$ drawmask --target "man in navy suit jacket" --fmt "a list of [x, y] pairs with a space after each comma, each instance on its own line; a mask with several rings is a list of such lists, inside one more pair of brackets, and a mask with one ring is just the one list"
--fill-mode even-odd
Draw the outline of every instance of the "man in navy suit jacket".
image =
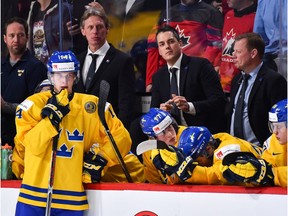
[[230, 101], [227, 107], [228, 123], [231, 135], [234, 135], [234, 121], [235, 109], [238, 97], [242, 84], [242, 76], [246, 74], [250, 75], [244, 99], [244, 111], [242, 117], [244, 133], [243, 139], [255, 144], [262, 146], [264, 142], [271, 134], [268, 127], [268, 113], [271, 107], [279, 101], [283, 99], [287, 98], [287, 80], [281, 75], [264, 64], [263, 64], [262, 59], [264, 55], [265, 44], [262, 38], [255, 32], [238, 35], [235, 39], [234, 50], [233, 54], [235, 62], [235, 66], [243, 72], [238, 74], [233, 79], [231, 85]]
[[[158, 70], [153, 76], [152, 81], [152, 96], [151, 107], [159, 107], [164, 110], [169, 111], [173, 114], [176, 113], [174, 109], [178, 109], [178, 115], [173, 115], [179, 124], [190, 126], [206, 126], [212, 133], [216, 133], [225, 131], [225, 111], [226, 99], [221, 86], [218, 74], [214, 69], [212, 64], [207, 59], [198, 57], [189, 57], [182, 53], [181, 47], [182, 43], [176, 30], [169, 26], [165, 26], [158, 29], [156, 36], [159, 53], [166, 60], [167, 65]], [[170, 94], [170, 81], [172, 76], [169, 68], [177, 68], [178, 91], [179, 95]]]
[[[80, 60], [81, 69], [79, 80], [75, 87], [75, 91], [99, 96], [100, 84], [101, 80], [106, 80], [110, 85], [110, 92], [108, 98], [108, 100], [112, 105], [118, 117], [128, 130], [133, 117], [135, 94], [135, 75], [134, 73], [133, 58], [115, 48], [110, 44], [106, 40], [109, 28], [109, 21], [104, 11], [98, 8], [89, 7], [84, 13], [81, 19], [81, 31], [88, 41], [88, 49], [76, 57]], [[85, 83], [87, 79], [88, 70], [92, 61], [90, 54], [97, 54], [98, 56], [96, 62], [96, 70], [91, 80], [90, 84], [85, 86]]]

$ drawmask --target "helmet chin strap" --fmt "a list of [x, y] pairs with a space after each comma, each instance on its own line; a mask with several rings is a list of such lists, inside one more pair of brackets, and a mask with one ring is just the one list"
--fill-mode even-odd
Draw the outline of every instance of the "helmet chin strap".
[[68, 96], [69, 101], [71, 101], [72, 100], [74, 96], [74, 92], [72, 91]]

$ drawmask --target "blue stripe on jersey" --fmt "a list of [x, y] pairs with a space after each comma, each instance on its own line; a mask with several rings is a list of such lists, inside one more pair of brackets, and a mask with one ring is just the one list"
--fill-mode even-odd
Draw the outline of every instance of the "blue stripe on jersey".
[[45, 189], [31, 186], [24, 184], [22, 184], [21, 187], [22, 188], [33, 191], [41, 193], [47, 193], [48, 189]]
[[[57, 199], [53, 198], [52, 201], [52, 203], [63, 204], [79, 206], [80, 205], [84, 205], [88, 204], [87, 200], [79, 201], [65, 200]], [[46, 202], [47, 199], [45, 198], [38, 197], [31, 195], [26, 194], [21, 192], [19, 195], [19, 196], [30, 200], [42, 202]]]
[[[81, 192], [70, 191], [58, 190], [53, 189], [53, 193], [56, 194], [62, 195], [75, 196], [85, 196], [86, 194], [86, 192], [85, 191]], [[32, 186], [26, 185], [27, 184], [22, 184], [21, 187], [22, 188], [36, 192], [43, 193], [47, 193], [48, 189], [40, 188]]]
[[42, 202], [46, 202], [47, 200], [47, 198], [44, 198], [31, 195], [26, 194], [22, 192], [20, 192], [19, 197], [21, 197], [31, 200]]
[[80, 205], [84, 205], [88, 204], [87, 200], [77, 201], [66, 200], [54, 199], [53, 197], [52, 202], [52, 203], [63, 204], [73, 205], [77, 206]]
[[75, 196], [85, 196], [86, 194], [86, 192], [85, 191], [81, 192], [70, 191], [58, 190], [54, 190], [53, 188], [53, 193], [56, 194], [62, 195]]

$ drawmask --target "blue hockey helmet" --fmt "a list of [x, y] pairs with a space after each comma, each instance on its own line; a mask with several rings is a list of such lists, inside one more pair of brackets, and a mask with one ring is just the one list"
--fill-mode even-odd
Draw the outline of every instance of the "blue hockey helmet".
[[41, 91], [44, 87], [48, 87], [52, 88], [53, 86], [50, 80], [48, 79], [46, 79], [44, 80], [36, 86], [34, 93], [36, 93], [41, 92]]
[[80, 70], [80, 64], [75, 55], [72, 51], [68, 50], [69, 51], [56, 51], [53, 53], [52, 54], [47, 63], [48, 73], [61, 72], [75, 72], [77, 77], [77, 75]]
[[270, 132], [273, 133], [274, 129], [274, 123], [284, 122], [287, 129], [287, 107], [288, 107], [287, 103], [287, 99], [284, 99], [273, 105], [274, 106], [270, 109], [269, 114], [269, 120], [268, 124]]
[[187, 128], [182, 132], [182, 133], [179, 140], [178, 148], [182, 149], [183, 153], [187, 156], [191, 156], [193, 160], [196, 160], [199, 156], [203, 154], [209, 142], [213, 140], [212, 134], [210, 132], [206, 127], [201, 127], [191, 126]]
[[274, 105], [273, 106], [270, 110], [269, 113], [269, 121], [272, 122], [287, 122], [287, 99], [285, 99], [280, 101]]
[[173, 123], [173, 120], [170, 114], [166, 111], [162, 110], [158, 108], [150, 108], [149, 112], [143, 115], [141, 118], [140, 124], [143, 132], [144, 133], [148, 135], [154, 137], [158, 135], [162, 132], [169, 126]]

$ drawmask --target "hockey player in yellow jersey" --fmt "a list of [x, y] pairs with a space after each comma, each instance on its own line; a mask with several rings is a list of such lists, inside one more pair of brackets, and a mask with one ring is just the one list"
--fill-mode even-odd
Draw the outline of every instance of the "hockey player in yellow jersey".
[[167, 178], [169, 184], [230, 184], [222, 175], [220, 168], [224, 156], [232, 152], [239, 151], [245, 151], [250, 152], [254, 155], [259, 157], [261, 150], [259, 147], [241, 139], [234, 137], [227, 133], [219, 133], [212, 135], [206, 127], [198, 127], [190, 126], [183, 131], [180, 137], [178, 148], [174, 148], [170, 150], [158, 149], [152, 150], [151, 159], [156, 166], [161, 170], [163, 175], [170, 176]]
[[[179, 126], [176, 122], [168, 112], [157, 108], [151, 108], [148, 113], [144, 114], [141, 118], [140, 124], [143, 132], [145, 134], [151, 139], [156, 139], [164, 142], [168, 145], [172, 145], [176, 147], [178, 146], [178, 141], [182, 131], [187, 127], [183, 126]], [[143, 161], [146, 181], [150, 183], [165, 183], [166, 179], [157, 168], [156, 168], [151, 160], [151, 154], [152, 150], [148, 150], [142, 154]]]
[[[23, 178], [16, 209], [16, 216], [40, 216], [45, 214], [48, 183], [51, 175], [50, 171], [53, 137], [58, 136], [51, 210], [51, 215], [83, 216], [85, 211], [88, 207], [87, 197], [82, 182], [98, 182], [104, 180], [118, 182], [125, 182], [126, 180], [109, 140], [101, 123], [97, 112], [98, 106], [98, 97], [84, 94], [74, 93], [72, 89], [79, 70], [79, 62], [71, 51], [56, 52], [52, 54], [48, 62], [48, 76], [54, 87], [54, 90], [35, 94], [29, 97], [17, 107], [16, 116], [16, 122], [17, 134], [15, 138], [15, 150], [13, 154], [13, 171], [17, 177]], [[131, 146], [131, 140], [128, 132], [115, 114], [111, 105], [106, 102], [105, 117], [111, 133], [127, 166], [134, 170], [130, 173], [134, 182], [144, 182], [144, 168], [135, 155], [128, 154]], [[83, 168], [83, 159], [86, 164]]]
[[287, 117], [287, 107], [288, 109], [287, 99], [285, 99], [280, 101], [272, 107], [269, 113], [269, 128], [272, 134], [264, 143], [263, 148], [263, 152], [260, 158], [256, 158], [251, 155], [245, 153], [239, 154], [231, 154], [223, 161], [224, 165], [224, 176], [232, 182], [250, 182], [256, 186], [269, 186], [274, 185], [283, 187], [287, 187]]

